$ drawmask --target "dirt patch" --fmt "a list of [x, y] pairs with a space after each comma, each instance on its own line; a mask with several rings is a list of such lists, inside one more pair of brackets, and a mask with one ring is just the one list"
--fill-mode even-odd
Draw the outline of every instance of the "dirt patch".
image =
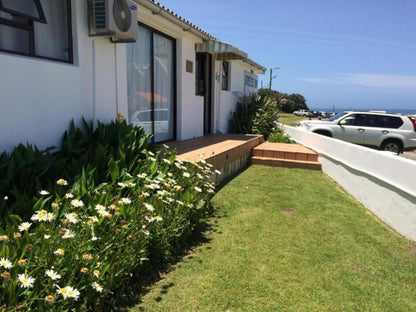
[[286, 209], [282, 209], [282, 211], [283, 213], [292, 214], [296, 211], [295, 210], [290, 208], [284, 208]]

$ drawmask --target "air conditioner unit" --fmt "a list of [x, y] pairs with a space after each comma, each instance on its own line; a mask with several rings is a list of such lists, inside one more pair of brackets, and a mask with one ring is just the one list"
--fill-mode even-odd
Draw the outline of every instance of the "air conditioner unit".
[[133, 42], [137, 41], [138, 33], [137, 5], [130, 1], [126, 0], [88, 0], [89, 22], [89, 36], [99, 36], [110, 37], [111, 42], [117, 43], [120, 42]]

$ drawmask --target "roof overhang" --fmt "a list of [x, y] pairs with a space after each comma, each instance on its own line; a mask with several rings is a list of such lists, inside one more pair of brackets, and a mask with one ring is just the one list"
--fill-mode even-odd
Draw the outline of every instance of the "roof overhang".
[[259, 64], [248, 58], [247, 59], [243, 59], [243, 63], [244, 62], [256, 68], [256, 70], [258, 70], [260, 74], [265, 74], [265, 73], [267, 69]]
[[215, 55], [217, 60], [235, 60], [239, 59], [240, 60], [247, 59], [248, 55], [243, 51], [235, 47], [230, 44], [220, 41], [216, 40], [208, 40], [201, 43], [196, 44], [196, 52], [200, 52], [209, 53]]

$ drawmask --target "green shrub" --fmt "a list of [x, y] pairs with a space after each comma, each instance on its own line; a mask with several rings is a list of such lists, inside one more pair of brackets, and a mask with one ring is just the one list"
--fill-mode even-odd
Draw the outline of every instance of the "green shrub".
[[[32, 209], [35, 197], [42, 186], [54, 190], [56, 180], [62, 178], [71, 181], [75, 180], [84, 170], [92, 176], [96, 185], [108, 180], [117, 178], [117, 172], [122, 168], [129, 170], [136, 165], [137, 161], [144, 158], [143, 150], [149, 149], [154, 151], [154, 147], [149, 146], [148, 142], [149, 136], [144, 133], [143, 129], [129, 125], [123, 120], [115, 120], [107, 124], [99, 123], [95, 130], [93, 124], [82, 119], [81, 126], [77, 128], [72, 120], [69, 129], [65, 131], [59, 151], [50, 152], [55, 149], [51, 147], [43, 151], [31, 145], [20, 145], [13, 150], [10, 155], [4, 152], [0, 155], [0, 192], [1, 196], [0, 201], [0, 225], [4, 224], [4, 220], [11, 214], [17, 214], [26, 221], [33, 213]], [[3, 200], [6, 195], [8, 200]]]
[[236, 110], [230, 114], [229, 124], [231, 133], [245, 133], [262, 134], [266, 139], [273, 130], [274, 123], [277, 119], [278, 114], [278, 110], [276, 105], [269, 97], [263, 96], [258, 97], [258, 96], [254, 94], [246, 97], [241, 101], [237, 103]]
[[252, 132], [252, 125], [257, 109], [256, 95], [255, 94], [245, 97], [239, 102], [237, 102], [235, 111], [230, 113], [229, 123], [230, 125], [230, 129], [231, 133], [244, 133], [244, 134]]
[[209, 165], [202, 161], [196, 164], [177, 161], [175, 153], [160, 148], [156, 149], [147, 146], [147, 137], [143, 132], [120, 121], [116, 121], [108, 125], [99, 125], [96, 131], [82, 131], [72, 126], [66, 135], [64, 149], [56, 154], [63, 158], [52, 160], [50, 166], [73, 177], [56, 179], [53, 184], [44, 188], [40, 182], [34, 189], [32, 213], [25, 223], [18, 215], [9, 215], [5, 226], [0, 227], [0, 310], [13, 310], [17, 309], [39, 311], [81, 311], [96, 310], [108, 305], [116, 290], [146, 263], [150, 264], [166, 262], [175, 251], [206, 218], [210, 208], [209, 204], [214, 188], [209, 178], [212, 173]]
[[282, 129], [276, 128], [278, 129], [274, 129], [274, 131], [269, 135], [268, 140], [269, 142], [284, 143], [288, 143], [290, 144], [295, 142], [290, 138], [290, 136], [286, 134], [285, 133]]

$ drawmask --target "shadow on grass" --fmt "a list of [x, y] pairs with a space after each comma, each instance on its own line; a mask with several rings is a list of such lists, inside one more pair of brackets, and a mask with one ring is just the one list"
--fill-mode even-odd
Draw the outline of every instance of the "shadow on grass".
[[[120, 312], [127, 311], [131, 308], [141, 303], [141, 299], [149, 290], [152, 285], [164, 279], [167, 274], [173, 269], [175, 265], [183, 261], [184, 257], [188, 255], [198, 247], [211, 241], [206, 235], [211, 232], [216, 232], [216, 225], [206, 222], [193, 232], [190, 238], [180, 246], [176, 248], [177, 252], [169, 257], [169, 260], [164, 262], [150, 261], [145, 262], [130, 276], [125, 279], [122, 284], [112, 295], [108, 297], [106, 301], [95, 307], [94, 311], [118, 311]], [[174, 286], [173, 282], [162, 287], [160, 294], [156, 299], [157, 303], [163, 300], [163, 295], [167, 294], [170, 288]], [[218, 215], [213, 207], [209, 217], [215, 219]]]

